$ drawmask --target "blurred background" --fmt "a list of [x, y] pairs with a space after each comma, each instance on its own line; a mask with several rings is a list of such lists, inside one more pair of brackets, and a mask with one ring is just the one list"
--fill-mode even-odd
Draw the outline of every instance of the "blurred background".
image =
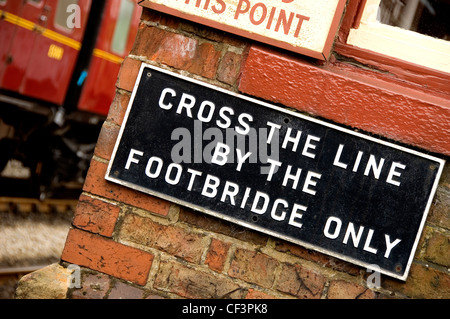
[[142, 10], [137, 4], [137, 0], [0, 0], [0, 244], [0, 299], [12, 299], [18, 279], [25, 274], [59, 261], [66, 237], [84, 181], [100, 130], [115, 94], [115, 85], [121, 63], [133, 45]]
[[[12, 299], [18, 279], [25, 274], [44, 267], [59, 260], [101, 127], [115, 94], [115, 85], [121, 63], [133, 46], [141, 14], [141, 7], [137, 5], [138, 0], [0, 0], [0, 244], [0, 299]], [[377, 17], [379, 22], [448, 40], [449, 28], [450, 0], [381, 0]]]

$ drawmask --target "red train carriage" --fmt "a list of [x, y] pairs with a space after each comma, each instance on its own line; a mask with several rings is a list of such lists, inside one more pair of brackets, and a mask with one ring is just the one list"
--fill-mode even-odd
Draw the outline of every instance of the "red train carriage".
[[[30, 172], [30, 177], [23, 181], [21, 191], [28, 196], [58, 196], [56, 190], [71, 188], [80, 189], [103, 121], [106, 116], [115, 92], [115, 83], [122, 60], [131, 49], [136, 34], [141, 12], [136, 0], [0, 0], [0, 173], [10, 159], [18, 159]], [[0, 183], [0, 195], [13, 195], [4, 176]]]

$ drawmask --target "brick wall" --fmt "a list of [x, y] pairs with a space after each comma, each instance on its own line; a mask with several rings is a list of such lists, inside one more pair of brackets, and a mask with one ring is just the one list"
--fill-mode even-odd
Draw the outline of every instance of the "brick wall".
[[[407, 280], [403, 282], [382, 276], [380, 288], [369, 288], [367, 282], [368, 273], [363, 268], [177, 205], [106, 181], [104, 176], [141, 63], [145, 62], [237, 92], [242, 92], [306, 112], [445, 155], [449, 155], [448, 126], [449, 95], [427, 91], [413, 83], [407, 88], [392, 80], [339, 61], [333, 55], [329, 62], [321, 63], [255, 44], [251, 41], [152, 11], [144, 8], [134, 48], [124, 61], [118, 78], [116, 95], [102, 130], [61, 259], [63, 265], [76, 264], [82, 267], [82, 287], [69, 291], [68, 298], [312, 298], [450, 298], [450, 167], [446, 165]], [[395, 109], [370, 109], [378, 99], [395, 105]], [[403, 118], [394, 120], [399, 113]], [[427, 119], [436, 119], [431, 124]]]

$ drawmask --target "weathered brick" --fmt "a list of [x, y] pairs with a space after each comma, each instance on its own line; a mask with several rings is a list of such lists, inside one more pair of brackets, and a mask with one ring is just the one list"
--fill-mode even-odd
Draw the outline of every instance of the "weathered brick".
[[298, 245], [284, 241], [276, 241], [274, 248], [278, 251], [286, 253], [289, 253], [302, 258], [308, 260], [318, 263], [324, 266], [329, 267], [335, 270], [346, 272], [352, 275], [359, 275], [360, 268], [347, 262], [343, 261], [337, 259], [312, 250], [310, 250]]
[[180, 23], [180, 20], [172, 16], [164, 14], [160, 12], [144, 8], [143, 12], [142, 13], [141, 20], [142, 20], [154, 23], [159, 25], [163, 25], [169, 27], [173, 29], [177, 29]]
[[430, 210], [428, 221], [431, 223], [450, 230], [450, 188], [448, 189], [445, 187], [439, 187]]
[[449, 268], [450, 266], [450, 239], [448, 235], [441, 233], [437, 231], [432, 231], [427, 244], [425, 253], [424, 258], [429, 261]]
[[111, 104], [108, 115], [108, 120], [118, 125], [122, 124], [127, 107], [130, 100], [130, 96], [128, 94], [124, 94], [117, 92]]
[[186, 71], [196, 74], [212, 79], [215, 77], [219, 63], [219, 61], [221, 54], [220, 50], [216, 50], [213, 44], [207, 42], [199, 44], [199, 45], [191, 67]]
[[324, 276], [302, 266], [297, 264], [283, 264], [283, 266], [279, 277], [277, 281], [276, 288], [280, 291], [290, 294], [302, 299], [319, 299], [323, 291], [326, 281]]
[[154, 288], [172, 292], [182, 297], [189, 298], [217, 299], [222, 298], [243, 298], [243, 293], [247, 290], [241, 288], [229, 278], [216, 276], [214, 275], [197, 269], [189, 268], [179, 263], [173, 262], [161, 261], [159, 269], [154, 284]]
[[218, 70], [217, 75], [217, 79], [228, 84], [233, 85], [237, 80], [240, 72], [240, 68], [242, 60], [242, 55], [229, 51], [227, 51], [221, 60]]
[[237, 36], [214, 28], [206, 27], [206, 26], [189, 21], [185, 21], [179, 25], [180, 30], [195, 34], [197, 36], [216, 42], [222, 43], [233, 46], [238, 47], [245, 47], [246, 43], [246, 39]]
[[248, 229], [243, 227], [208, 215], [203, 213], [193, 211], [189, 209], [182, 207], [180, 210], [179, 221], [188, 223], [197, 227], [214, 232], [222, 234], [244, 241], [263, 246], [267, 243], [268, 236]]
[[335, 280], [330, 282], [330, 285], [328, 291], [327, 298], [330, 299], [373, 299], [377, 296], [373, 291], [363, 286], [353, 283], [342, 280]]
[[222, 241], [216, 239], [212, 239], [207, 255], [205, 260], [205, 264], [206, 264], [213, 270], [220, 272], [223, 270], [228, 252], [231, 245], [230, 243], [226, 243]]
[[89, 197], [85, 195], [81, 195], [79, 199], [73, 221], [73, 225], [79, 228], [98, 234], [109, 237], [111, 237], [120, 211], [118, 206], [96, 199]]
[[70, 297], [72, 299], [103, 299], [110, 288], [111, 284], [110, 277], [106, 275], [101, 273], [95, 274], [83, 274], [81, 280], [81, 288], [73, 290], [73, 291]]
[[138, 75], [141, 64], [141, 61], [135, 60], [128, 57], [124, 59], [124, 60], [120, 69], [116, 86], [121, 89], [132, 92], [134, 87], [135, 82]]
[[260, 291], [250, 288], [245, 298], [246, 299], [277, 299], [276, 297]]
[[170, 254], [184, 259], [190, 262], [199, 263], [205, 247], [205, 236], [193, 233], [179, 227], [162, 225], [151, 220], [135, 214], [127, 214], [124, 218], [119, 235], [121, 239], [127, 240], [147, 246], [152, 247]]
[[101, 158], [110, 160], [114, 147], [115, 143], [119, 133], [120, 127], [113, 123], [108, 121], [105, 121], [102, 126], [97, 142], [94, 152], [95, 155]]
[[114, 183], [108, 182], [104, 177], [106, 173], [107, 164], [92, 159], [90, 166], [83, 188], [84, 191], [90, 193], [111, 199], [137, 207], [144, 209], [162, 216], [166, 216], [169, 213], [170, 203], [166, 201], [149, 195], [144, 193], [141, 193]]
[[145, 291], [142, 289], [132, 286], [117, 281], [114, 285], [109, 294], [107, 299], [142, 299], [144, 295]]
[[211, 43], [205, 42], [200, 43], [197, 39], [187, 37], [183, 35], [154, 27], [143, 26], [140, 30], [136, 39], [135, 46], [131, 53], [145, 56], [150, 60], [158, 62], [178, 69], [185, 70], [189, 72], [209, 78], [213, 78], [216, 73], [221, 53], [220, 51], [215, 49]]
[[279, 262], [273, 258], [261, 253], [256, 252], [244, 249], [236, 249], [228, 274], [233, 277], [241, 279], [248, 282], [254, 283], [266, 288], [270, 288], [275, 280], [275, 269], [279, 266]]
[[76, 229], [71, 229], [68, 234], [61, 258], [62, 260], [82, 266], [142, 285], [146, 283], [153, 259], [153, 255], [147, 252], [115, 242], [112, 240]]
[[445, 272], [440, 271], [424, 265], [413, 263], [411, 266], [409, 274], [406, 282], [391, 279], [386, 277], [382, 282], [382, 287], [386, 289], [400, 293], [412, 298], [429, 299], [450, 299], [450, 276]]

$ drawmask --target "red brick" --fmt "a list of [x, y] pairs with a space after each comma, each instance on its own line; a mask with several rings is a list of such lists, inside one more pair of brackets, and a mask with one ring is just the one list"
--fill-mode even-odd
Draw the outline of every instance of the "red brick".
[[226, 243], [222, 241], [216, 239], [212, 239], [209, 250], [207, 254], [205, 262], [209, 267], [211, 269], [220, 272], [223, 270], [228, 252], [231, 245], [230, 243]]
[[216, 50], [214, 46], [210, 43], [203, 43], [198, 46], [197, 52], [191, 67], [187, 70], [193, 73], [212, 79], [215, 77], [217, 69], [219, 64], [219, 60], [222, 52]]
[[439, 183], [434, 200], [431, 207], [429, 215], [428, 222], [436, 225], [443, 228], [450, 230], [450, 172], [450, 163], [447, 161], [444, 167]]
[[450, 237], [444, 234], [437, 231], [432, 231], [428, 239], [425, 253], [424, 258], [429, 261], [446, 267], [446, 268], [450, 268]]
[[180, 23], [178, 19], [172, 16], [145, 8], [143, 8], [141, 19], [142, 20], [158, 24], [158, 25], [162, 25], [175, 29], [177, 29]]
[[127, 107], [130, 100], [130, 96], [127, 94], [122, 94], [118, 92], [116, 92], [116, 94], [113, 100], [109, 110], [108, 116], [108, 120], [120, 126], [122, 124]]
[[112, 240], [76, 229], [70, 229], [61, 258], [62, 260], [95, 270], [110, 275], [142, 285], [146, 284], [150, 269], [154, 256], [147, 252], [115, 242]]
[[187, 21], [180, 24], [180, 30], [188, 32], [205, 39], [211, 40], [212, 42], [216, 42], [226, 44], [231, 46], [240, 47], [245, 47], [246, 45], [245, 39], [237, 36], [214, 28], [199, 24]]
[[325, 277], [315, 272], [297, 264], [294, 265], [290, 264], [283, 264], [282, 270], [276, 285], [277, 290], [290, 294], [302, 299], [320, 299], [322, 293], [326, 282]]
[[243, 69], [239, 88], [242, 92], [290, 107], [340, 123], [426, 149], [435, 152], [450, 155], [450, 143], [448, 143], [450, 134], [450, 100], [436, 97], [432, 95], [416, 91], [396, 83], [390, 83], [369, 75], [347, 70], [343, 71], [330, 65], [322, 68], [293, 56], [265, 48], [253, 46], [250, 50]]
[[140, 30], [136, 39], [135, 46], [131, 53], [145, 56], [150, 60], [158, 62], [179, 69], [183, 70], [209, 78], [213, 78], [215, 76], [219, 61], [221, 52], [216, 50], [212, 44], [207, 42], [200, 43], [197, 39], [190, 38], [183, 35], [153, 27], [144, 26]]
[[181, 207], [179, 217], [179, 221], [187, 223], [203, 229], [222, 234], [244, 241], [257, 245], [261, 246], [265, 246], [267, 242], [268, 236], [258, 232], [243, 227], [236, 224], [225, 221], [208, 215], [203, 213], [196, 212], [187, 208]]
[[117, 137], [119, 133], [120, 127], [115, 124], [108, 121], [105, 121], [102, 126], [97, 142], [94, 152], [96, 156], [106, 159], [110, 159], [112, 154]]
[[97, 274], [86, 274], [82, 276], [81, 283], [81, 289], [75, 289], [72, 293], [70, 299], [103, 299], [106, 295], [110, 288], [111, 284], [109, 276], [99, 273]]
[[92, 160], [85, 182], [83, 189], [86, 192], [105, 197], [111, 199], [137, 207], [144, 209], [163, 216], [167, 215], [170, 207], [170, 203], [164, 200], [134, 190], [108, 181], [105, 178], [107, 164], [94, 160]]
[[89, 197], [85, 195], [81, 195], [79, 199], [73, 221], [73, 225], [79, 228], [98, 234], [109, 237], [111, 237], [120, 211], [119, 207], [115, 205], [107, 203], [103, 201]]
[[218, 70], [217, 79], [228, 84], [233, 85], [237, 80], [240, 72], [240, 68], [242, 60], [242, 56], [231, 51], [227, 51], [223, 57], [220, 63]]
[[222, 298], [243, 298], [243, 293], [247, 290], [241, 288], [229, 278], [225, 277], [219, 277], [209, 273], [197, 270], [175, 262], [161, 261], [159, 269], [154, 284], [154, 288], [172, 292], [182, 297], [187, 298], [219, 299]]
[[179, 227], [162, 225], [151, 220], [135, 214], [127, 214], [124, 218], [120, 232], [121, 239], [127, 240], [160, 250], [172, 255], [187, 260], [185, 261], [199, 263], [205, 247], [203, 235], [196, 234]]
[[254, 283], [266, 288], [270, 288], [275, 280], [275, 271], [279, 264], [278, 261], [264, 254], [244, 249], [236, 249], [228, 274], [232, 277], [238, 278], [248, 282]]
[[395, 291], [412, 298], [427, 299], [450, 299], [450, 276], [448, 275], [448, 271], [442, 271], [420, 264], [412, 263], [409, 274], [406, 282], [391, 279], [382, 277], [382, 287], [388, 290]]
[[277, 241], [275, 245], [275, 250], [282, 252], [289, 253], [307, 260], [309, 260], [338, 271], [343, 271], [355, 276], [359, 274], [360, 270], [359, 267], [349, 263], [323, 254], [312, 250], [307, 249], [301, 246], [283, 241]]
[[277, 299], [276, 297], [265, 293], [254, 289], [252, 288], [250, 288], [247, 295], [246, 295], [245, 299]]
[[328, 294], [327, 298], [330, 299], [374, 299], [376, 295], [373, 291], [363, 286], [354, 283], [348, 282], [341, 280], [330, 281], [330, 285], [328, 290]]
[[108, 296], [108, 299], [142, 299], [145, 291], [139, 288], [117, 281], [115, 283]]
[[131, 92], [133, 91], [134, 85], [140, 69], [141, 61], [135, 60], [128, 57], [123, 61], [120, 69], [116, 86], [121, 89]]

